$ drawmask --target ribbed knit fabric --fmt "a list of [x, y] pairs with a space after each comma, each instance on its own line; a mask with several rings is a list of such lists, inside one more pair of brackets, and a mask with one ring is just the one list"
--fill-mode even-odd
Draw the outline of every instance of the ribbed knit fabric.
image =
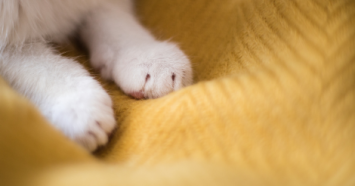
[[[78, 59], [100, 80], [113, 99], [118, 128], [109, 144], [92, 156], [51, 128], [39, 115], [37, 111], [2, 82], [0, 86], [0, 185], [54, 185], [262, 185], [355, 185], [355, 0], [217, 0], [138, 0], [137, 11], [142, 22], [159, 38], [177, 42], [190, 58], [193, 64], [195, 84], [159, 99], [138, 101], [127, 97], [112, 83], [102, 81], [97, 74], [88, 67], [87, 56]], [[71, 51], [70, 57], [79, 55], [74, 49], [66, 49]]]

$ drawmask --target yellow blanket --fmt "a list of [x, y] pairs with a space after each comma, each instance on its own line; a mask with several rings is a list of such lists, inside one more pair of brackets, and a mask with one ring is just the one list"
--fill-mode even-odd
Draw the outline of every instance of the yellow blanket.
[[[108, 185], [335, 185], [355, 185], [355, 0], [349, 0], [145, 0], [139, 0], [137, 4], [137, 11], [143, 23], [159, 38], [172, 40], [178, 43], [191, 59], [194, 71], [194, 85], [159, 99], [138, 101], [125, 96], [114, 84], [100, 80], [113, 99], [118, 129], [108, 145], [93, 155], [88, 153], [56, 131], [45, 121], [31, 104], [8, 87], [4, 81], [0, 80], [0, 185], [8, 186], [17, 185], [49, 186]], [[87, 57], [81, 57], [80, 61], [87, 67]], [[92, 74], [99, 78], [96, 72], [91, 70]]]

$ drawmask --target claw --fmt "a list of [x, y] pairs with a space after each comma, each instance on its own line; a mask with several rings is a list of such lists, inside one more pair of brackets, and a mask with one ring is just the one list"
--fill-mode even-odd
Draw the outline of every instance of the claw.
[[143, 92], [133, 92], [129, 94], [131, 96], [136, 99], [144, 99], [144, 95]]

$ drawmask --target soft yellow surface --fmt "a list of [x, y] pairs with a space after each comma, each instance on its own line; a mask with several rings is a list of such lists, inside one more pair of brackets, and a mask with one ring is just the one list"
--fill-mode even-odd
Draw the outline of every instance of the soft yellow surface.
[[[109, 144], [92, 156], [51, 128], [27, 101], [12, 91], [4, 82], [0, 82], [0, 185], [34, 185], [39, 186], [74, 185], [260, 185], [355, 185], [355, 0], [349, 0], [176, 0], [139, 0], [136, 6], [142, 21], [159, 38], [172, 40], [179, 43], [181, 47], [191, 58], [193, 64], [195, 85], [156, 100], [137, 101], [126, 96], [112, 83], [102, 83], [114, 100], [118, 129]], [[87, 66], [87, 58], [83, 57], [79, 60]]]

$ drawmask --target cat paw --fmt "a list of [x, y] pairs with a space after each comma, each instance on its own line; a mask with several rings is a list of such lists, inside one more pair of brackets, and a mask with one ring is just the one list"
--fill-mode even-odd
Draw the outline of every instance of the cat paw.
[[94, 151], [98, 147], [107, 143], [110, 134], [116, 126], [116, 124], [112, 107], [112, 102], [109, 96], [97, 82], [90, 77], [88, 77], [81, 81], [80, 81], [68, 91], [63, 91], [54, 99], [50, 102], [46, 108], [42, 109], [45, 116], [50, 120], [53, 125], [64, 133], [68, 137], [78, 143], [89, 151]]
[[114, 80], [117, 85], [127, 94], [137, 99], [150, 98], [157, 98], [179, 89], [192, 83], [192, 71], [189, 59], [187, 57], [175, 44], [167, 42], [150, 42], [138, 45], [140, 46], [123, 48], [119, 50], [115, 50], [114, 47], [106, 50], [105, 57], [94, 58], [93, 64], [99, 64], [94, 61], [111, 61], [105, 64], [112, 64], [112, 68], [107, 68], [107, 65], [102, 68], [99, 68], [103, 77]]

